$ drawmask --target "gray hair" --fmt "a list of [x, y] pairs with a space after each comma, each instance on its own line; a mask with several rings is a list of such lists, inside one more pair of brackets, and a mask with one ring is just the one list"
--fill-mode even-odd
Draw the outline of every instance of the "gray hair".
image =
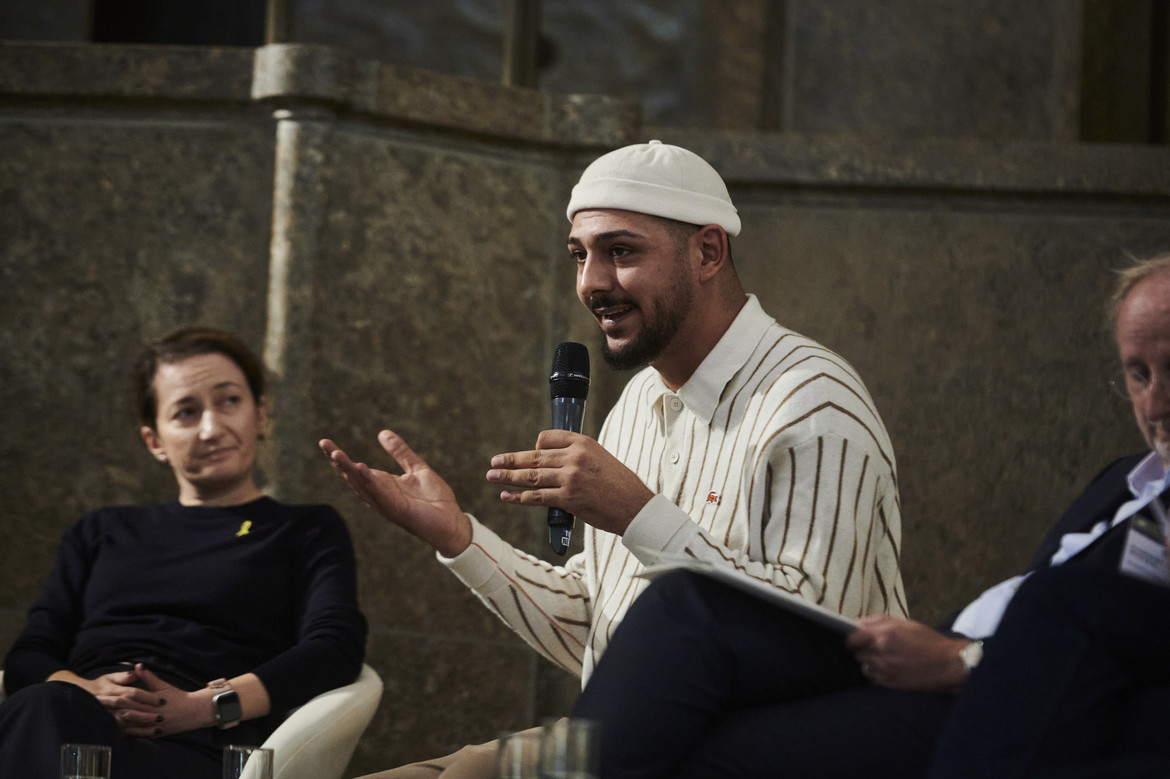
[[1128, 267], [1118, 271], [1114, 291], [1109, 299], [1107, 308], [1108, 324], [1111, 331], [1115, 331], [1121, 307], [1124, 301], [1131, 291], [1141, 282], [1162, 272], [1170, 271], [1170, 251], [1144, 259], [1134, 259], [1133, 263]]

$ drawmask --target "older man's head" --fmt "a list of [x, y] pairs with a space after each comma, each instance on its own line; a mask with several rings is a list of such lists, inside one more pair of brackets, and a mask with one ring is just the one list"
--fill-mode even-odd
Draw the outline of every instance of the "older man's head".
[[1132, 404], [1135, 419], [1149, 446], [1158, 453], [1165, 467], [1170, 468], [1170, 253], [1140, 263], [1122, 273], [1113, 301], [1114, 327], [1126, 392]]

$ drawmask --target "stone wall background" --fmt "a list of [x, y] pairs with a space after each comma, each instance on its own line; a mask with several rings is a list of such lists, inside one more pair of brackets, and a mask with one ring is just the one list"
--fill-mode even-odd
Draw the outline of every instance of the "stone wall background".
[[[548, 419], [545, 377], [554, 344], [569, 338], [596, 345], [594, 327], [573, 296], [562, 207], [581, 168], [600, 151], [651, 137], [692, 147], [723, 172], [745, 221], [734, 255], [747, 285], [782, 322], [831, 346], [857, 366], [882, 410], [898, 454], [904, 517], [904, 572], [912, 610], [930, 623], [1022, 565], [1045, 528], [1101, 465], [1142, 445], [1125, 406], [1105, 386], [1114, 361], [1101, 310], [1113, 267], [1170, 246], [1170, 155], [1158, 131], [1157, 50], [1149, 40], [1165, 21], [1165, 2], [752, 2], [545, 3], [545, 33], [553, 50], [538, 91], [498, 86], [501, 2], [419, 3], [358, 0], [295, 4], [294, 46], [91, 44], [86, 40], [97, 1], [6, 2], [0, 16], [0, 194], [0, 568], [0, 644], [9, 644], [50, 565], [60, 532], [90, 507], [173, 497], [172, 479], [142, 451], [126, 399], [126, 370], [138, 344], [185, 324], [205, 322], [236, 330], [268, 358], [274, 424], [263, 460], [264, 483], [280, 499], [332, 501], [347, 519], [358, 548], [363, 605], [371, 621], [369, 660], [387, 682], [384, 702], [347, 773], [352, 776], [451, 750], [566, 710], [578, 685], [515, 639], [413, 540], [378, 521], [334, 479], [314, 443], [327, 434], [377, 462], [376, 430], [393, 424], [451, 481], [465, 506], [523, 548], [544, 556], [543, 515], [499, 506], [482, 476], [491, 453], [528, 446]], [[595, 430], [624, 380], [596, 359], [588, 423]]]

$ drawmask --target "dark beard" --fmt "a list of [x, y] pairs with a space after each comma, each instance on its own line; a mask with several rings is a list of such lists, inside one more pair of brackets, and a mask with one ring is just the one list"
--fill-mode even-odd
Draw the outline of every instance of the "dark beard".
[[636, 369], [647, 365], [662, 352], [666, 344], [657, 342], [651, 343], [644, 338], [640, 338], [623, 349], [618, 351], [611, 350], [603, 335], [601, 345], [603, 358], [610, 367], [617, 371], [624, 371]]
[[[602, 337], [602, 354], [607, 364], [615, 370], [624, 371], [646, 366], [660, 356], [676, 337], [691, 306], [694, 292], [688, 285], [681, 272], [684, 259], [681, 249], [676, 247], [675, 261], [680, 271], [660, 300], [655, 321], [649, 321], [641, 307], [636, 307], [643, 315], [643, 327], [640, 333], [629, 345], [618, 351], [611, 350], [603, 332]], [[634, 305], [632, 301], [620, 299], [612, 295], [603, 295], [589, 299], [590, 311], [622, 305]]]
[[[603, 332], [601, 345], [603, 358], [612, 369], [619, 371], [633, 370], [647, 365], [659, 356], [673, 340], [681, 324], [681, 311], [675, 310], [662, 317], [658, 322], [645, 323], [642, 331], [635, 340], [622, 349], [616, 351], [611, 349]], [[618, 301], [610, 300], [600, 300], [595, 304], [601, 307], [615, 305]]]

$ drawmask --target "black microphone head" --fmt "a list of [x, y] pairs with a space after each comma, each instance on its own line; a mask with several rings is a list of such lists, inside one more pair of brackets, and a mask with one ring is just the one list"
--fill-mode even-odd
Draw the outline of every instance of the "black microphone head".
[[574, 342], [562, 342], [555, 348], [550, 376], [550, 394], [553, 399], [567, 397], [585, 401], [588, 394], [590, 365], [588, 349], [582, 344]]

